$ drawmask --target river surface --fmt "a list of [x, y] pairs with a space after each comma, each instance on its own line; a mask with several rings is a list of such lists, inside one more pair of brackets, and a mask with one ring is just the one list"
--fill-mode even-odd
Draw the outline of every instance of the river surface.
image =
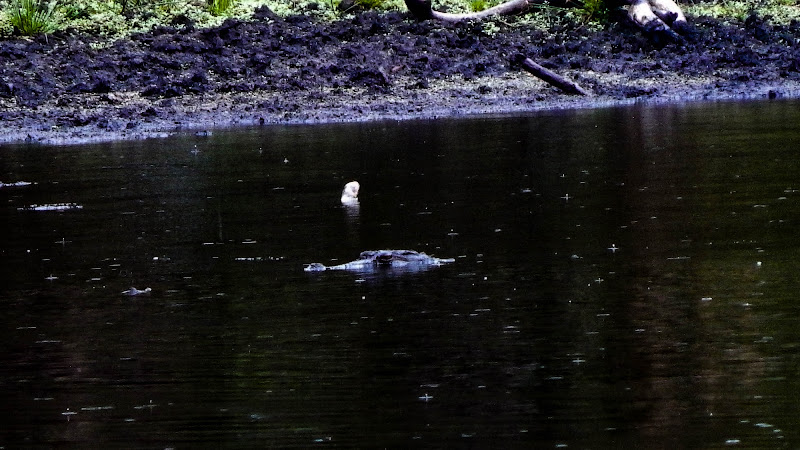
[[[613, 108], [479, 119], [260, 128], [148, 141], [73, 147], [0, 147], [1, 274], [0, 439], [1, 447], [182, 448], [467, 448], [796, 448], [800, 443], [800, 232], [800, 102], [786, 101]], [[427, 271], [359, 273], [302, 271], [305, 263], [339, 264], [355, 259], [362, 250], [385, 248], [413, 249], [456, 261]], [[351, 179], [362, 183], [359, 207], [343, 207], [338, 200], [343, 185]], [[135, 296], [122, 294], [133, 287], [146, 293]]]

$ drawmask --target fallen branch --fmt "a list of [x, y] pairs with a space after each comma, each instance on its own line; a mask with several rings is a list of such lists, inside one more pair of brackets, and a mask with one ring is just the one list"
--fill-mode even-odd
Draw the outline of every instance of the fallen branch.
[[522, 54], [518, 54], [514, 56], [514, 62], [521, 65], [523, 69], [546, 82], [566, 92], [586, 96], [591, 94], [576, 83], [569, 80], [538, 64], [529, 58]]

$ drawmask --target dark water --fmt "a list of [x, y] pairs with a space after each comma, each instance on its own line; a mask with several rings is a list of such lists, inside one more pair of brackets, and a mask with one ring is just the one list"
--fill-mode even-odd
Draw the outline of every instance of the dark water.
[[[541, 114], [528, 117], [383, 124], [273, 128], [164, 140], [69, 148], [7, 147], [0, 149], [0, 182], [33, 184], [0, 187], [2, 341], [0, 368], [0, 445], [5, 447], [272, 448], [307, 447], [428, 448], [716, 448], [794, 448], [800, 444], [800, 283], [796, 264], [800, 259], [800, 102], [774, 102], [626, 108]], [[456, 260], [453, 264], [418, 273], [361, 275], [341, 272], [304, 273], [304, 262], [341, 263], [355, 258], [361, 250], [405, 247]], [[352, 178], [362, 182], [359, 210], [339, 205], [340, 188]], [[153, 289], [149, 295], [130, 297], [120, 293], [131, 287]]]

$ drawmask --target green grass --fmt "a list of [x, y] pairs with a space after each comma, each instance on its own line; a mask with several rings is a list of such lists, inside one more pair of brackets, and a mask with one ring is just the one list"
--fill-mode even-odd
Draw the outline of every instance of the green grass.
[[685, 6], [685, 12], [690, 16], [707, 16], [720, 19], [730, 19], [742, 21], [754, 13], [762, 17], [769, 17], [770, 23], [787, 24], [794, 20], [800, 20], [800, 1], [796, 0], [722, 0], [707, 2], [696, 2]]
[[[219, 26], [228, 16], [247, 20], [256, 8], [266, 6], [278, 15], [307, 14], [322, 20], [335, 20], [348, 13], [337, 12], [338, 0], [0, 0], [0, 39], [12, 34], [33, 35], [70, 27], [79, 31], [111, 39], [149, 30], [156, 26], [170, 24], [177, 16], [186, 16], [198, 27]], [[754, 12], [774, 23], [787, 24], [793, 19], [800, 20], [800, 0], [715, 0], [709, 1], [685, 0], [681, 4], [689, 17], [704, 15], [723, 19], [742, 20]], [[579, 21], [588, 24], [600, 24], [607, 20], [609, 11], [604, 0], [575, 0], [581, 4], [578, 8], [564, 9], [543, 5], [524, 15], [499, 19], [503, 25], [536, 28], [545, 28], [554, 23]], [[492, 6], [501, 0], [433, 0], [434, 9], [456, 13], [464, 13], [483, 10]], [[404, 0], [355, 0], [360, 10], [406, 11]]]
[[355, 4], [359, 6], [365, 10], [373, 10], [384, 9], [384, 4], [385, 4], [384, 0], [355, 0]]
[[54, 13], [56, 5], [56, 1], [38, 0], [13, 0], [8, 8], [8, 14], [10, 22], [14, 29], [20, 34], [26, 36], [30, 36], [42, 33], [48, 33], [56, 30], [56, 22], [54, 18]]
[[234, 5], [234, 0], [209, 0], [209, 9], [212, 15], [219, 16], [224, 14]]
[[479, 12], [485, 10], [489, 8], [489, 2], [486, 0], [471, 0], [470, 3], [470, 10], [474, 12]]
[[609, 9], [608, 4], [605, 0], [583, 0], [579, 2], [580, 5], [579, 10], [584, 15], [586, 20], [601, 22], [608, 22], [611, 10]]

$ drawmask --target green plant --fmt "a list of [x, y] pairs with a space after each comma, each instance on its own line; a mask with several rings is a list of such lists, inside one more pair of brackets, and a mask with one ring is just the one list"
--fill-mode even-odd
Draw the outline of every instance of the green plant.
[[233, 4], [235, 0], [209, 0], [209, 9], [212, 15], [218, 16], [224, 14]]
[[121, 7], [121, 9], [123, 14], [129, 11], [129, 7], [138, 6], [139, 6], [140, 0], [116, 0], [116, 1]]
[[84, 1], [73, 1], [68, 4], [63, 6], [62, 9], [65, 18], [69, 20], [84, 19], [89, 17], [92, 13], [92, 9], [88, 2]]
[[366, 10], [380, 9], [384, 5], [384, 0], [355, 0], [355, 4]]
[[580, 3], [580, 10], [587, 20], [593, 20], [601, 22], [609, 20], [610, 10], [606, 1], [604, 0], [582, 0]]
[[476, 12], [482, 11], [488, 9], [489, 5], [488, 1], [486, 0], [471, 0], [470, 3], [470, 7], [471, 11]]
[[335, 13], [338, 11], [338, 7], [341, 2], [336, 0], [327, 0], [327, 3], [331, 11]]
[[39, 0], [13, 0], [10, 6], [10, 21], [12, 25], [20, 34], [29, 36], [41, 33], [53, 32], [56, 28], [54, 13], [57, 1]]

